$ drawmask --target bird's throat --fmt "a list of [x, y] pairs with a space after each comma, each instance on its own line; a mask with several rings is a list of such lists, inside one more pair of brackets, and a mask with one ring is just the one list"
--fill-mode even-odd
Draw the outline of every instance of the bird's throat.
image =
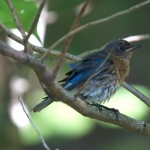
[[124, 58], [117, 57], [113, 57], [112, 60], [114, 65], [117, 78], [120, 84], [124, 81], [127, 76], [129, 72], [129, 68], [130, 70], [129, 65], [129, 60], [128, 60]]

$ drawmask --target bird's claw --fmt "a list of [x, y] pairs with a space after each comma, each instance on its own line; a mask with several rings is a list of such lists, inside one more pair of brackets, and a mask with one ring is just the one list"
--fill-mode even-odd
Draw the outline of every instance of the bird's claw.
[[119, 110], [114, 108], [109, 108], [100, 104], [96, 103], [91, 103], [87, 102], [88, 104], [96, 107], [100, 110], [98, 111], [102, 111], [104, 109], [114, 112], [116, 116], [116, 120], [118, 120], [119, 112]]

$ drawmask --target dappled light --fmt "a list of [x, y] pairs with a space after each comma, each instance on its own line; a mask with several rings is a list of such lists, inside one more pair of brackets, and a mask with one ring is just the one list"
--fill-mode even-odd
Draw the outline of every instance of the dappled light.
[[[97, 1], [87, 0], [83, 1], [79, 0], [63, 0], [59, 1], [55, 0], [42, 0], [38, 1], [28, 0], [6, 0], [0, 2], [0, 55], [0, 90], [0, 149], [5, 150], [39, 150], [43, 149], [50, 150], [110, 150], [123, 150], [130, 149], [134, 150], [149, 149], [150, 125], [150, 84], [149, 80], [150, 72], [149, 66], [150, 46], [150, 21], [149, 17], [150, 9], [150, 0], [134, 1], [129, 2], [125, 1]], [[92, 87], [88, 86], [90, 81], [94, 81]], [[130, 64], [128, 63], [132, 54], [133, 54]], [[38, 103], [40, 107], [34, 109]], [[124, 67], [127, 62], [128, 68]], [[129, 67], [131, 72], [128, 73]], [[120, 70], [124, 70], [122, 74]], [[100, 106], [101, 103], [105, 107]], [[133, 49], [140, 48], [136, 50]]]

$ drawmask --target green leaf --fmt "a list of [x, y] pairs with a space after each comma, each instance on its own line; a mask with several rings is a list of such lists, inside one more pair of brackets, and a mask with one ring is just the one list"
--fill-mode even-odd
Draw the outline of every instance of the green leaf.
[[[26, 31], [29, 29], [30, 25], [35, 14], [37, 9], [36, 4], [34, 0], [12, 0], [12, 2], [17, 12], [17, 16], [18, 15], [20, 20], [21, 20], [23, 27]], [[9, 28], [16, 28], [16, 25], [13, 19], [13, 17], [12, 13], [7, 4], [4, 0], [0, 0], [0, 20], [3, 24]]]

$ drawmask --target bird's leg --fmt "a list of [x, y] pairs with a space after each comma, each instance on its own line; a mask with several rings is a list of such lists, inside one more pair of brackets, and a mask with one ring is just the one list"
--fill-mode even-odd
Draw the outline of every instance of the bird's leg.
[[96, 107], [101, 111], [104, 109], [114, 112], [116, 116], [116, 120], [118, 120], [119, 110], [114, 108], [109, 108], [103, 105], [97, 103], [93, 103], [87, 102], [87, 104], [91, 105]]

